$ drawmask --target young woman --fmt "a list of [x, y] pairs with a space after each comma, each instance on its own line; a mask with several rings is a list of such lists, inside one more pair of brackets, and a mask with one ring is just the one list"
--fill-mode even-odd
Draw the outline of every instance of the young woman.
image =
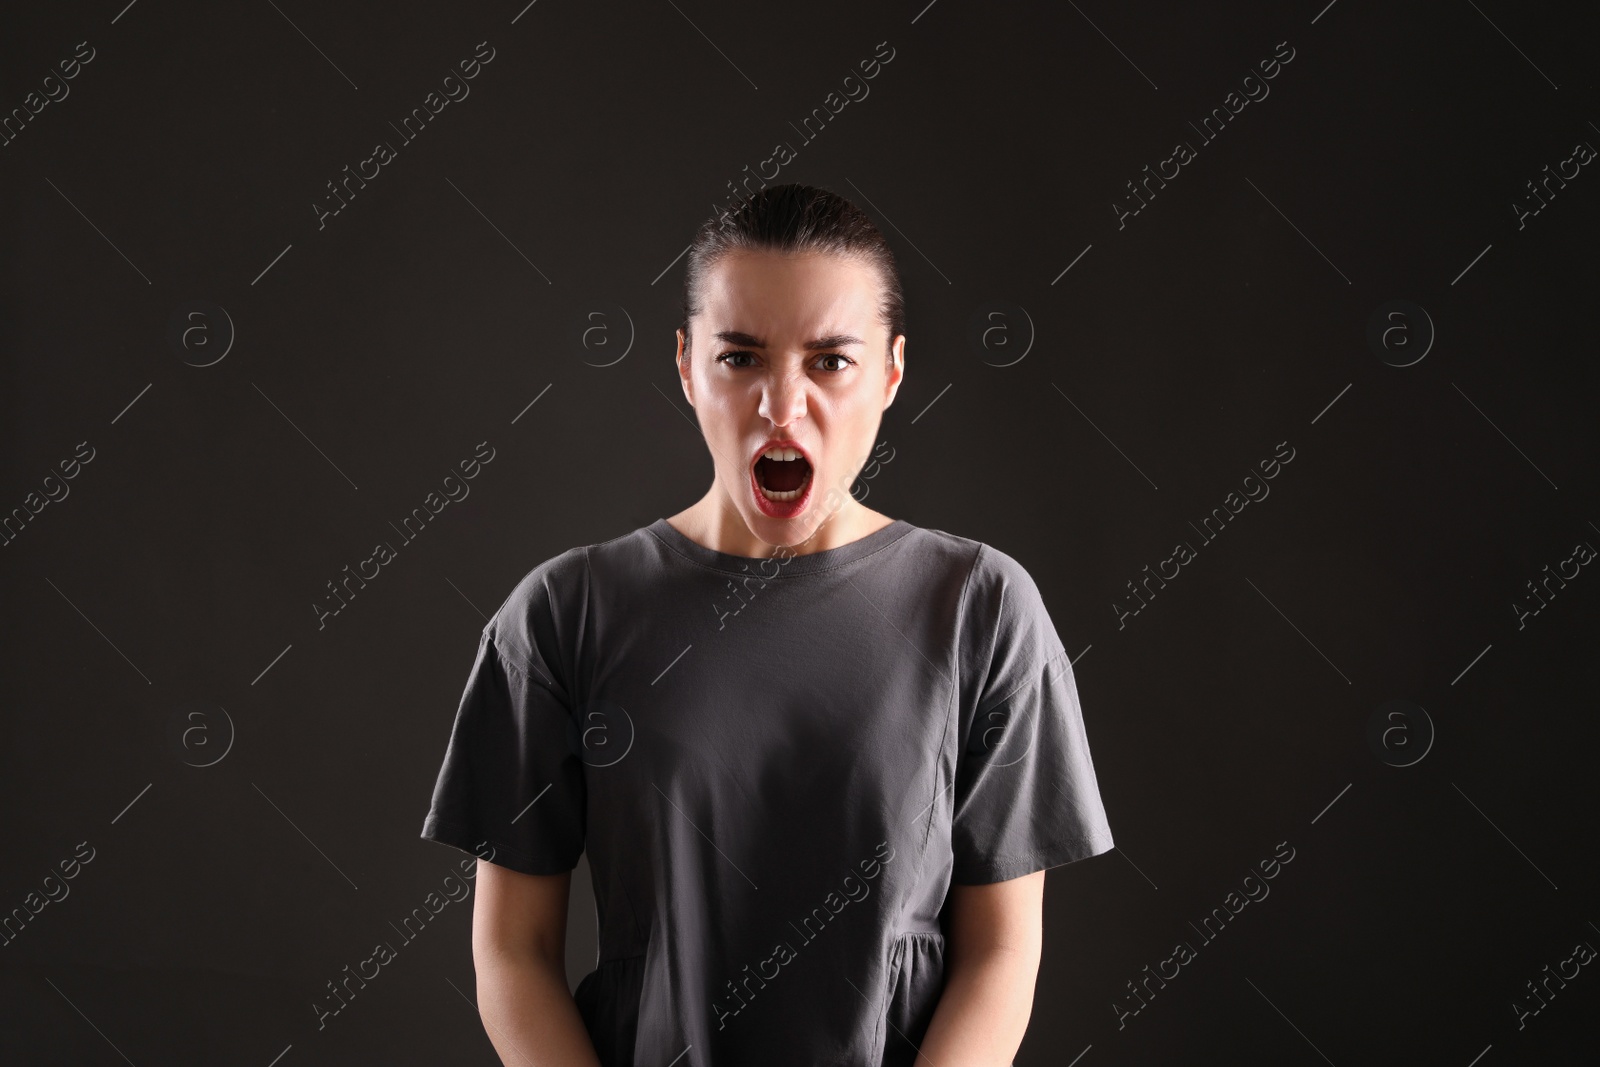
[[[877, 1066], [1010, 1063], [1027, 1028], [1040, 952], [1043, 871], [1112, 849], [1069, 660], [1029, 573], [997, 548], [870, 510], [849, 492], [871, 460], [873, 477], [894, 454], [874, 442], [904, 375], [903, 297], [893, 255], [871, 220], [843, 198], [813, 187], [772, 186], [703, 224], [690, 251], [675, 369], [710, 450], [716, 476], [704, 497], [683, 511], [603, 543], [572, 548], [532, 568], [484, 628], [421, 836], [479, 854], [473, 938], [481, 1018], [505, 1064], [623, 1067]], [[563, 962], [570, 870], [588, 854], [600, 927], [598, 964], [569, 995]]]

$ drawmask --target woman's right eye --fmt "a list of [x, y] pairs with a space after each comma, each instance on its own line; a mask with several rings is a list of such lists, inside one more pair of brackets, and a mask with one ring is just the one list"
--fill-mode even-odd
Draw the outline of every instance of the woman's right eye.
[[[740, 357], [748, 357], [754, 359], [753, 354], [745, 351], [737, 351], [735, 352], [726, 353], [716, 357], [716, 362], [721, 362], [736, 359]], [[738, 368], [743, 367], [748, 365], [730, 363], [729, 365]]]

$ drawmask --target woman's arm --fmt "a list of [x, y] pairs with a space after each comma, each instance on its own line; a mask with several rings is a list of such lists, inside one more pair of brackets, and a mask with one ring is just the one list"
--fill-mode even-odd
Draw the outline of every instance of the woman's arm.
[[478, 1009], [489, 1036], [505, 1067], [599, 1067], [599, 1061], [566, 982], [565, 963], [566, 916], [571, 874], [530, 875], [478, 860], [471, 940], [477, 977]]
[[1009, 1067], [1019, 1047], [1029, 1021], [1041, 950], [1044, 870], [1015, 879], [986, 885], [951, 885], [949, 896], [949, 921], [945, 987], [922, 1043], [919, 1064], [926, 1062], [942, 1067]]

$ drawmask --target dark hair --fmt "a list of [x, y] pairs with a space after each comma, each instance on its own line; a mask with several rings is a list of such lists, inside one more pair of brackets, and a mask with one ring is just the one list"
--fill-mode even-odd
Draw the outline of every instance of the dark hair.
[[691, 316], [700, 312], [700, 290], [711, 267], [730, 251], [759, 250], [789, 253], [826, 253], [855, 257], [874, 268], [880, 279], [879, 319], [888, 329], [887, 365], [892, 366], [894, 337], [904, 333], [904, 294], [894, 254], [881, 233], [868, 216], [847, 199], [820, 188], [792, 183], [763, 188], [734, 207], [716, 212], [700, 225], [688, 253], [681, 326], [685, 336], [684, 359], [689, 358]]

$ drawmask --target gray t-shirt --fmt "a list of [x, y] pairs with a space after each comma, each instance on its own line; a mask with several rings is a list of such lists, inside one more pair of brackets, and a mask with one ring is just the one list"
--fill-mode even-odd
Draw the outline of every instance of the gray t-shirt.
[[604, 1067], [910, 1066], [944, 986], [945, 904], [950, 885], [999, 882], [1103, 853], [1114, 847], [1092, 764], [1071, 665], [1032, 578], [1014, 558], [974, 540], [898, 520], [854, 542], [818, 553], [764, 560], [709, 550], [661, 519], [610, 541], [566, 550], [527, 573], [483, 630], [421, 835], [528, 874], [568, 872], [588, 852], [599, 920], [599, 961], [574, 994]]

